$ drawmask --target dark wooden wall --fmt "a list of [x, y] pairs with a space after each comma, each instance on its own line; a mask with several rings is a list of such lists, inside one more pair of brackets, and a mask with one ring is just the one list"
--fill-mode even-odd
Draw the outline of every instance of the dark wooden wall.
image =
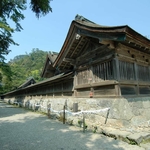
[[50, 82], [46, 82], [43, 84], [41, 84], [16, 91], [9, 94], [6, 96], [21, 95], [27, 96], [32, 95], [47, 95], [53, 97], [71, 96], [78, 97], [110, 97], [126, 95], [145, 95], [150, 94], [150, 55], [143, 52], [137, 50], [126, 45], [120, 44], [116, 44], [115, 48], [111, 47], [111, 48], [107, 45], [100, 44], [98, 40], [89, 39], [89, 41], [80, 54], [75, 60], [74, 77], [72, 78], [65, 78]]
[[144, 52], [127, 46], [128, 45], [118, 44], [117, 48], [116, 46], [116, 51], [117, 55], [116, 58], [118, 61], [118, 67], [117, 69], [119, 73], [118, 77], [119, 85], [121, 90], [121, 94], [124, 95], [137, 95], [150, 94], [150, 55]]
[[73, 79], [64, 79], [63, 81], [59, 81], [54, 83], [47, 83], [35, 86], [17, 90], [11, 93], [6, 95], [5, 97], [15, 97], [13, 96], [17, 97], [22, 96], [20, 97], [31, 96], [37, 96], [41, 95], [45, 96], [46, 95], [52, 97], [56, 97], [69, 96], [73, 96]]
[[150, 55], [132, 48], [124, 45], [122, 44], [118, 44], [115, 49], [110, 49], [106, 47], [100, 51], [97, 55], [89, 57], [84, 58], [78, 67], [75, 78], [76, 82], [75, 83], [75, 87], [76, 91], [75, 94], [78, 98], [79, 97], [89, 96], [92, 91], [94, 97], [109, 96], [133, 95], [137, 95], [150, 94]]

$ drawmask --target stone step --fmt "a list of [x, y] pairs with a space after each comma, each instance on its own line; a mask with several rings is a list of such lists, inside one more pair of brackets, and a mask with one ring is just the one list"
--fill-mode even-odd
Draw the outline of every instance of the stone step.
[[106, 135], [107, 136], [112, 137], [112, 138], [121, 140], [130, 144], [137, 145], [143, 144], [142, 143], [147, 141], [150, 142], [150, 132], [137, 132], [121, 131], [121, 130], [108, 127], [107, 128], [103, 128], [102, 130], [102, 134]]

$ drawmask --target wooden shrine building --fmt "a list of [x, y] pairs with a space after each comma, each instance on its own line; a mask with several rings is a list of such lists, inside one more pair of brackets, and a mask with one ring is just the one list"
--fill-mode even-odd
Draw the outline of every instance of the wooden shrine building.
[[135, 31], [128, 26], [118, 26], [112, 27], [99, 25], [81, 16], [77, 15], [71, 24], [67, 35], [61, 50], [59, 54], [55, 53], [51, 53], [47, 56], [41, 76], [48, 79], [14, 91], [4, 94], [4, 96], [9, 97], [13, 95], [18, 96], [22, 95], [26, 96], [31, 95], [46, 95], [54, 97], [60, 97], [64, 96], [71, 97], [94, 97], [92, 98], [101, 97], [110, 97], [133, 96], [138, 96], [140, 95], [145, 96], [150, 95], [150, 40]]

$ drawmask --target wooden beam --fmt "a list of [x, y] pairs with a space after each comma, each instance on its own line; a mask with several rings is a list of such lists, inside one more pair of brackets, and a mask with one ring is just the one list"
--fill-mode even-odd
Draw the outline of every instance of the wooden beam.
[[[81, 43], [82, 42], [84, 41], [84, 43], [82, 47], [85, 47], [83, 46], [87, 43], [85, 41], [87, 40], [83, 37], [81, 37], [79, 42], [78, 43], [76, 47], [72, 53], [70, 57], [72, 57], [74, 53], [75, 53], [78, 48], [78, 47]], [[82, 48], [81, 47], [81, 49], [82, 49]]]
[[[68, 62], [72, 65], [75, 65], [75, 62], [73, 61], [70, 63], [70, 61], [65, 60], [65, 57], [70, 57], [69, 60], [71, 58], [76, 51], [76, 48], [75, 48], [70, 56], [69, 54], [68, 56], [69, 51], [68, 52], [66, 56], [64, 57], [63, 61], [66, 62], [64, 66], [63, 65], [63, 69], [68, 65], [67, 62]], [[73, 38], [74, 41], [70, 44], [72, 45], [69, 45], [69, 50], [71, 49], [75, 42], [76, 43], [77, 41], [77, 46], [75, 47], [79, 47], [78, 46], [81, 42], [83, 39], [82, 35], [80, 38], [80, 39], [77, 40], [76, 38]], [[75, 35], [75, 37], [76, 37], [76, 36]]]
[[143, 50], [147, 48], [150, 49], [150, 47], [146, 44], [145, 44], [142, 42], [138, 41], [135, 39], [131, 39], [131, 37], [127, 37], [126, 39], [126, 43], [127, 43], [133, 46], [141, 49], [142, 47]]
[[64, 62], [68, 62], [74, 64], [75, 63], [75, 59], [69, 58], [64, 58], [63, 60]]
[[104, 41], [100, 41], [98, 42], [105, 45], [109, 45], [109, 47], [110, 49], [114, 49], [115, 47], [114, 41], [108, 40], [102, 40]]
[[[76, 38], [75, 34], [76, 36], [75, 32], [76, 34], [76, 30], [73, 30], [73, 32], [69, 34], [73, 34], [69, 37], [71, 38], [68, 38], [64, 44], [63, 48], [64, 46], [63, 50], [64, 48], [64, 52], [63, 52], [61, 56], [60, 54], [60, 58], [57, 63], [59, 63], [56, 65], [61, 66], [63, 59], [64, 58], [66, 57], [74, 42], [77, 41]], [[55, 65], [54, 63], [53, 65]], [[59, 55], [58, 54], [58, 56], [59, 56]], [[57, 60], [57, 59], [56, 58], [56, 60]]]
[[88, 88], [91, 87], [89, 88], [94, 87], [104, 86], [111, 85], [115, 85], [119, 83], [115, 80], [108, 80], [106, 81], [102, 81], [97, 83], [93, 83], [81, 85], [77, 85], [73, 88], [77, 89], [84, 88]]
[[126, 34], [125, 33], [119, 34], [115, 34], [115, 35], [108, 33], [100, 32], [96, 32], [88, 31], [83, 29], [79, 29], [78, 32], [80, 35], [87, 36], [99, 39], [101, 41], [106, 40], [121, 41], [125, 41], [126, 37]]
[[146, 51], [149, 52], [146, 50], [150, 50], [145, 47], [140, 47], [145, 49], [141, 50], [137, 50], [137, 49], [126, 45], [122, 43], [118, 43], [116, 49], [119, 50], [127, 50], [128, 51], [129, 50], [134, 52], [134, 54], [141, 53], [139, 54], [144, 55], [148, 57], [149, 57], [149, 54], [145, 53]]
[[82, 60], [83, 58], [93, 55], [91, 54], [96, 54], [96, 52], [100, 51], [98, 50], [103, 50], [104, 52], [105, 48], [106, 48], [110, 45], [102, 45], [98, 47], [93, 50], [92, 50], [89, 52], [87, 52], [83, 55], [82, 55], [75, 60], [77, 61]]

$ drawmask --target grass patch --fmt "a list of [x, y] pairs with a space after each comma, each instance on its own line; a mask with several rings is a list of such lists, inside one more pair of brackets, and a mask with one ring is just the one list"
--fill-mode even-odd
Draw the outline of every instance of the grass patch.
[[145, 144], [150, 143], [150, 139], [146, 139], [148, 140], [144, 140], [143, 139], [142, 144]]

